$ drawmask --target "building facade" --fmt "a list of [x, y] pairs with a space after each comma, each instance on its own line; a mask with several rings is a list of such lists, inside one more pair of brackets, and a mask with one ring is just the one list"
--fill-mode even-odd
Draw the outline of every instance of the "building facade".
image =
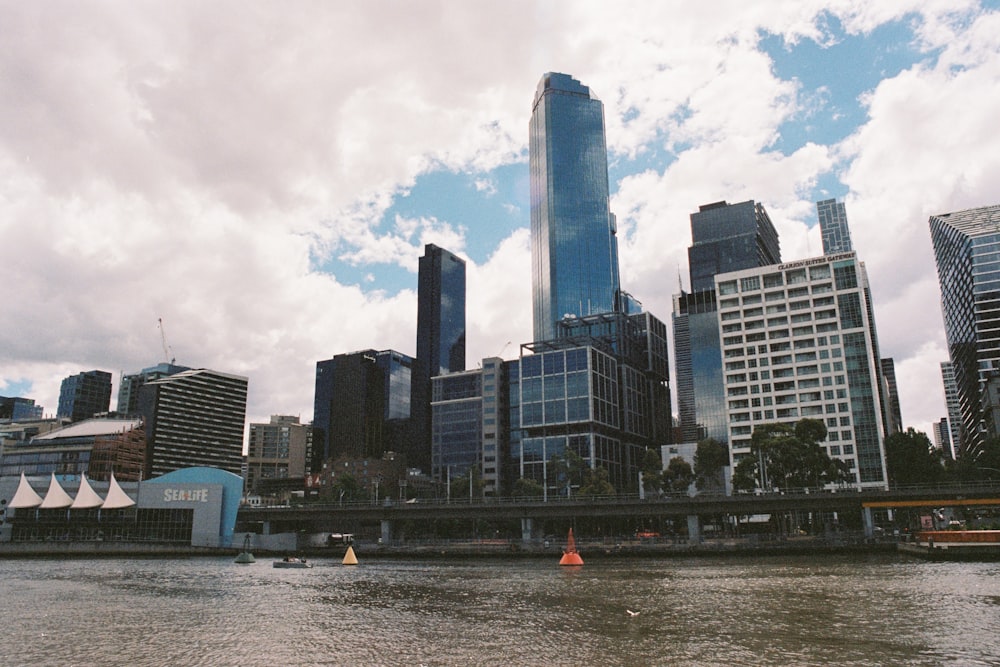
[[823, 254], [835, 254], [852, 251], [853, 249], [846, 213], [846, 208], [844, 204], [833, 199], [816, 202], [818, 220], [821, 232], [823, 250]]
[[418, 304], [416, 345], [417, 355], [412, 365], [412, 381], [409, 428], [411, 432], [403, 449], [410, 466], [431, 471], [431, 378], [448, 373], [464, 371], [466, 346], [466, 283], [465, 262], [455, 254], [428, 243], [418, 265]]
[[95, 418], [73, 423], [34, 435], [29, 441], [23, 441], [5, 447], [0, 460], [0, 477], [18, 476], [22, 473], [31, 477], [46, 477], [51, 474], [70, 477], [86, 475], [92, 480], [107, 481], [113, 475], [121, 481], [138, 481], [143, 474], [146, 449], [145, 433], [140, 419]]
[[416, 360], [393, 350], [378, 351], [370, 349], [335, 356], [331, 359], [317, 362], [314, 407], [312, 459], [310, 465], [311, 472], [319, 472], [326, 461], [345, 457], [353, 459], [378, 458], [388, 451], [404, 452], [412, 439], [410, 428], [412, 371]]
[[830, 457], [844, 462], [858, 487], [883, 488], [886, 484], [884, 441], [885, 418], [878, 350], [866, 273], [853, 252], [719, 275], [716, 279], [724, 366], [731, 464], [750, 454], [751, 433], [758, 424], [777, 423], [793, 424], [804, 417], [823, 420], [829, 433], [823, 446]]
[[615, 220], [609, 209], [609, 192], [603, 104], [588, 87], [566, 74], [546, 73], [539, 82], [534, 98], [529, 129], [529, 149], [534, 341], [555, 339], [557, 323], [566, 316], [577, 317], [615, 311], [620, 288]]
[[188, 367], [176, 365], [171, 363], [163, 363], [143, 369], [138, 373], [121, 376], [117, 402], [117, 411], [119, 415], [129, 416], [138, 414], [138, 400], [139, 390], [146, 382], [175, 374], [183, 371], [190, 370]]
[[205, 369], [193, 369], [146, 382], [140, 390], [138, 404], [140, 413], [144, 419], [147, 445], [145, 479], [190, 467], [213, 467], [238, 475], [242, 473], [244, 436], [248, 381], [246, 377]]
[[954, 461], [960, 448], [960, 434], [961, 412], [959, 404], [957, 386], [955, 380], [954, 369], [951, 362], [940, 362], [942, 378], [948, 417], [947, 418], [949, 433], [949, 447], [946, 451], [950, 458]]
[[762, 204], [749, 201], [731, 205], [723, 201], [701, 206], [698, 212], [690, 214], [692, 244], [688, 251], [691, 291], [674, 295], [672, 324], [674, 337], [675, 382], [678, 404], [680, 437], [684, 442], [696, 442], [708, 437], [727, 444], [729, 436], [714, 278], [717, 273], [777, 264], [780, 260], [780, 248], [777, 232]]
[[0, 396], [0, 422], [5, 421], [14, 422], [40, 420], [43, 415], [43, 406], [35, 405], [34, 399], [19, 397], [6, 397]]
[[247, 473], [245, 481], [245, 492], [263, 496], [278, 496], [290, 490], [302, 490], [310, 459], [312, 439], [312, 425], [300, 424], [298, 416], [272, 415], [268, 423], [251, 423], [249, 429], [249, 439], [247, 459]]
[[112, 388], [112, 375], [106, 371], [92, 370], [68, 377], [63, 380], [61, 385], [57, 416], [61, 418], [67, 418], [73, 421], [81, 421], [109, 411]]
[[945, 331], [954, 378], [959, 414], [956, 457], [975, 457], [984, 441], [998, 434], [1000, 406], [990, 404], [988, 387], [1000, 370], [1000, 290], [996, 289], [1000, 280], [1000, 205], [930, 216], [929, 223], [939, 280]]

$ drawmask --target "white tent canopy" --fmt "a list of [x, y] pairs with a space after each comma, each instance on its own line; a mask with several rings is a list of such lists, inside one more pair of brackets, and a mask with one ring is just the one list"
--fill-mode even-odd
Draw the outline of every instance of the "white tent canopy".
[[24, 473], [22, 471], [19, 485], [13, 497], [7, 506], [14, 509], [35, 508], [42, 504], [43, 500], [41, 496], [35, 492], [28, 482]]
[[70, 509], [90, 509], [100, 507], [104, 501], [92, 487], [87, 480], [85, 474], [82, 474], [79, 489]]
[[120, 509], [132, 506], [136, 504], [124, 491], [117, 482], [111, 473], [109, 489], [106, 497], [104, 501], [102, 509]]
[[63, 489], [57, 480], [54, 473], [52, 472], [49, 487], [44, 499], [39, 507], [41, 509], [54, 509], [67, 508], [71, 506], [73, 502], [73, 498]]

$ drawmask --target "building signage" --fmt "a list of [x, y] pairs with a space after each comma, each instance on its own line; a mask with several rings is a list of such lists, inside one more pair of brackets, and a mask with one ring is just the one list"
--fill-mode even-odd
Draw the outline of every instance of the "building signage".
[[855, 258], [855, 253], [852, 251], [833, 255], [829, 255], [821, 257], [782, 264], [778, 266], [778, 270], [783, 270], [808, 266]]
[[164, 490], [163, 500], [166, 502], [202, 502], [207, 503], [209, 499], [209, 491], [207, 488], [199, 489], [176, 489], [168, 488]]

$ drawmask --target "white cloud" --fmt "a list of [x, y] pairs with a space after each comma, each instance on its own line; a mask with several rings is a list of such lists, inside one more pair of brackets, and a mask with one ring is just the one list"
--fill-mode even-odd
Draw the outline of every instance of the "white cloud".
[[[910, 379], [940, 383], [925, 374], [942, 347], [937, 305], [926, 223], [928, 213], [995, 202], [999, 154], [992, 138], [998, 102], [997, 15], [968, 20], [969, 2], [872, 3], [846, 0], [719, 4], [540, 2], [298, 3], [294, 13], [279, 5], [235, 3], [7, 3], [0, 10], [5, 37], [0, 65], [0, 282], [8, 287], [0, 336], [0, 383], [30, 378], [33, 398], [54, 412], [62, 377], [90, 368], [132, 372], [161, 360], [157, 319], [162, 316], [177, 362], [249, 375], [253, 420], [278, 412], [311, 417], [314, 361], [364, 347], [414, 352], [417, 283], [390, 291], [369, 291], [317, 269], [335, 259], [356, 265], [366, 288], [386, 263], [413, 271], [426, 241], [463, 254], [478, 230], [428, 214], [388, 215], [394, 202], [430, 169], [470, 172], [484, 196], [498, 197], [490, 168], [524, 159], [532, 93], [542, 72], [566, 71], [593, 88], [605, 103], [613, 159], [624, 161], [656, 151], [677, 157], [666, 169], [628, 176], [612, 202], [622, 226], [622, 268], [627, 288], [665, 320], [680, 270], [685, 276], [690, 213], [705, 202], [753, 198], [764, 203], [780, 230], [786, 259], [820, 252], [808, 193], [820, 177], [841, 164], [855, 242], [872, 275], [884, 347]], [[876, 87], [867, 100], [870, 120], [840, 147], [808, 144], [786, 156], [773, 148], [783, 123], [816, 110], [816, 95], [776, 76], [757, 42], [762, 30], [792, 42], [831, 40], [830, 16], [860, 34], [919, 10], [928, 17], [914, 22], [923, 49], [944, 49], [937, 63], [925, 62]], [[470, 365], [507, 347], [506, 357], [531, 336], [527, 210], [505, 201], [525, 222], [479, 264], [468, 260]], [[939, 415], [913, 391], [904, 401], [904, 417], [923, 420]], [[910, 307], [920, 308], [919, 326], [903, 323]]]

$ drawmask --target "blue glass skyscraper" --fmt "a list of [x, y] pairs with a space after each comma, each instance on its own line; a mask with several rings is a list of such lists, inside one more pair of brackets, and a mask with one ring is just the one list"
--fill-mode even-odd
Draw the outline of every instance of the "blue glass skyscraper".
[[1000, 206], [991, 206], [930, 216], [929, 222], [940, 285], [945, 329], [960, 413], [959, 438], [955, 446], [957, 457], [974, 461], [986, 439], [1000, 434], [1000, 406], [991, 397], [1000, 382], [1000, 292], [997, 288], [1000, 276]]
[[529, 130], [533, 311], [534, 341], [552, 340], [557, 334], [556, 323], [568, 315], [578, 317], [615, 311], [620, 282], [615, 221], [609, 209], [609, 190], [603, 104], [588, 88], [567, 74], [547, 73], [542, 78], [536, 90]]

